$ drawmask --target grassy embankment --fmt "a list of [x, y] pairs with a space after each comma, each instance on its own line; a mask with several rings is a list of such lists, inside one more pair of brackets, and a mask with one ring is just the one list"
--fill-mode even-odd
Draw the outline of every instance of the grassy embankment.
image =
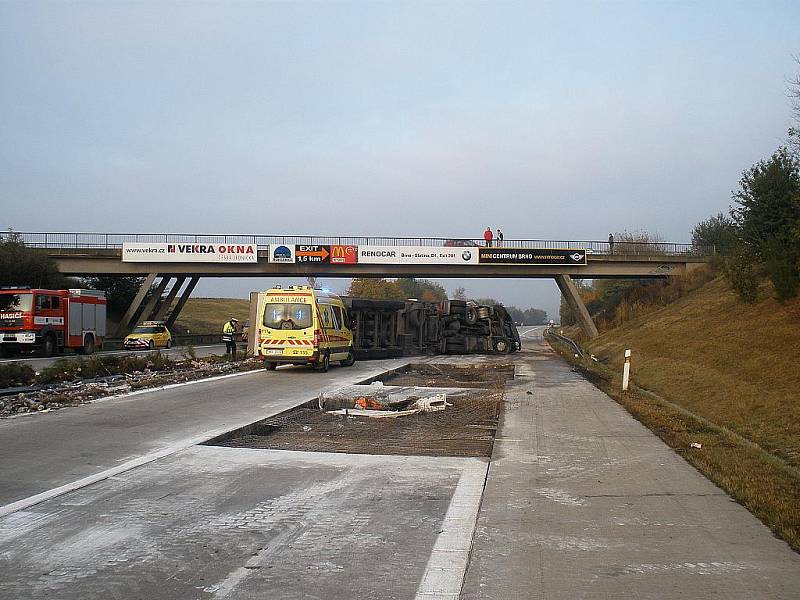
[[[751, 305], [741, 303], [722, 278], [718, 278], [671, 303], [607, 331], [596, 340], [582, 346], [607, 364], [581, 361], [591, 379], [692, 464], [740, 502], [796, 550], [800, 550], [800, 362], [797, 351], [800, 346], [800, 301], [782, 305], [772, 299], [772, 288], [764, 285], [761, 301]], [[624, 348], [632, 349], [632, 391], [620, 392]], [[691, 442], [703, 443], [702, 449], [689, 448]]]
[[232, 316], [238, 318], [241, 327], [248, 318], [249, 314], [249, 300], [245, 299], [219, 298], [190, 298], [186, 303], [172, 329], [173, 334], [179, 334], [186, 333], [187, 329], [196, 334], [213, 333], [221, 332], [224, 323]]

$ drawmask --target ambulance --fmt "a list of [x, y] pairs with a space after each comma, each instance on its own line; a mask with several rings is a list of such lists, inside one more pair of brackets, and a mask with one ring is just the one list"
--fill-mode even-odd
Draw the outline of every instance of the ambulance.
[[255, 341], [255, 355], [264, 362], [265, 368], [273, 371], [280, 364], [310, 365], [323, 372], [327, 372], [331, 362], [338, 362], [343, 366], [352, 366], [355, 361], [353, 346], [354, 326], [340, 297], [325, 290], [315, 289], [309, 286], [289, 286], [285, 288], [276, 287], [259, 294], [257, 329], [257, 337]]

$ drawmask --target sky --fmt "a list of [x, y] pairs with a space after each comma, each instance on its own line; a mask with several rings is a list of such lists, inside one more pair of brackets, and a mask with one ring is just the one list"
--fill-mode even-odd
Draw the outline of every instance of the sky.
[[[800, 4], [793, 2], [82, 2], [0, 2], [0, 213], [5, 227], [21, 231], [159, 232], [390, 236], [479, 237], [486, 226], [501, 227], [507, 239], [605, 240], [610, 232], [645, 231], [669, 241], [687, 242], [696, 223], [728, 207], [742, 171], [783, 144], [791, 120], [786, 81], [800, 72]], [[448, 290], [464, 285], [469, 295], [557, 313], [558, 291], [552, 280], [472, 280], [442, 280]], [[249, 290], [269, 286], [274, 280], [208, 280], [201, 280], [194, 295], [245, 297]], [[322, 280], [324, 284], [343, 292], [346, 281]]]

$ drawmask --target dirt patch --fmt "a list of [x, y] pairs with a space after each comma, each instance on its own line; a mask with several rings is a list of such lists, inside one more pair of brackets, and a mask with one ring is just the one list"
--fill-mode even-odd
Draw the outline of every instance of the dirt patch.
[[467, 365], [443, 364], [413, 363], [385, 373], [364, 382], [382, 381], [383, 383], [397, 386], [410, 385], [433, 387], [486, 388], [495, 390], [504, 388], [506, 382], [514, 378], [514, 365], [506, 363], [475, 364]]
[[386, 419], [333, 415], [318, 409], [300, 406], [208, 442], [208, 445], [250, 448], [369, 454], [477, 457], [490, 456], [502, 403], [502, 393], [481, 390], [472, 396], [450, 400], [454, 404], [443, 411]]

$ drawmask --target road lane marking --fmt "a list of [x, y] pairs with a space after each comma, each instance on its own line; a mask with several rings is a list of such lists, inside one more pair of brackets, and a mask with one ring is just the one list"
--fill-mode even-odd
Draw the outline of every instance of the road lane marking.
[[474, 462], [466, 465], [454, 492], [447, 512], [441, 526], [442, 531], [437, 537], [436, 541], [415, 596], [415, 600], [428, 600], [444, 598], [452, 598], [457, 599], [460, 595], [470, 556], [477, 519], [489, 466], [489, 460], [483, 462]]

